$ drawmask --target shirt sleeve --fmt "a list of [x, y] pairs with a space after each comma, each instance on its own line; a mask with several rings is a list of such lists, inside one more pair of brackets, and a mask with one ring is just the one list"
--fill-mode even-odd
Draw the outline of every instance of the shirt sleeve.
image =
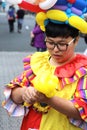
[[[2, 104], [2, 105], [7, 111], [9, 115], [14, 116], [21, 116], [28, 112], [29, 110], [29, 108], [23, 106], [23, 104], [15, 104], [15, 101], [14, 103], [10, 96], [11, 94], [12, 88], [20, 86], [18, 87], [25, 87], [23, 86], [28, 87], [29, 87], [31, 78], [32, 78], [33, 73], [30, 66], [29, 60], [27, 60], [28, 63], [26, 63], [26, 59], [24, 61], [24, 72], [20, 75], [13, 79], [10, 83], [6, 85], [4, 91], [5, 99]], [[27, 64], [27, 68], [26, 66]]]
[[11, 94], [12, 88], [20, 86], [21, 87], [25, 87], [23, 86], [28, 87], [29, 87], [29, 80], [28, 80], [26, 76], [25, 78], [25, 73], [23, 73], [23, 74], [19, 76], [14, 79], [8, 84], [6, 85], [4, 90], [5, 100], [2, 104], [3, 106], [7, 111], [9, 115], [14, 116], [21, 116], [25, 114], [25, 109], [28, 109], [22, 106], [24, 105], [20, 104], [15, 104], [15, 101], [14, 103], [10, 96]]
[[70, 121], [71, 123], [85, 130], [87, 129], [87, 75], [86, 75], [82, 77], [78, 82], [76, 91], [72, 100], [71, 100], [76, 108], [77, 108], [79, 112], [82, 119], [83, 120], [79, 120], [73, 119], [71, 117]]

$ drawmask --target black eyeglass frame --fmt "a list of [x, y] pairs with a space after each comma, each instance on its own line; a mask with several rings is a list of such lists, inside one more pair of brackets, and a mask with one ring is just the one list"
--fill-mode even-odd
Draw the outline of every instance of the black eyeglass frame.
[[[64, 44], [57, 43], [50, 41], [52, 42], [50, 42], [46, 40], [45, 39], [45, 43], [49, 43], [51, 46], [51, 44], [54, 45], [53, 48], [46, 47], [51, 50], [53, 50], [55, 47], [56, 45], [59, 51], [66, 51], [68, 47], [69, 46], [71, 45], [73, 41], [75, 41], [76, 38], [74, 38], [70, 41], [68, 42], [70, 43]], [[65, 47], [66, 49], [62, 50], [62, 48], [61, 50], [59, 46], [63, 47], [61, 46], [67, 46]]]

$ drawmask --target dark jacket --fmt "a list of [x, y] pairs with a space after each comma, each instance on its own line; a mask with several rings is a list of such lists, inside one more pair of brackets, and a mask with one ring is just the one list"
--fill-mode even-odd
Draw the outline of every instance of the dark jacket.
[[17, 18], [19, 19], [23, 19], [25, 14], [25, 11], [23, 9], [19, 9], [17, 12]]

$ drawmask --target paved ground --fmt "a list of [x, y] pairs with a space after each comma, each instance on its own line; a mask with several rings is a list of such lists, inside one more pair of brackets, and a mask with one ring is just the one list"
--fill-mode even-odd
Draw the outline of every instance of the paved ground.
[[[4, 91], [4, 86], [8, 83], [9, 83], [11, 79], [19, 74], [20, 74], [20, 71], [21, 73], [23, 69], [23, 65], [22, 61], [23, 57], [27, 56], [30, 53], [28, 52], [19, 52], [21, 53], [17, 52], [0, 52], [0, 88], [1, 86], [0, 90], [0, 105], [2, 101], [3, 99], [4, 101], [3, 89]], [[22, 117], [19, 118], [9, 117], [7, 113], [2, 107], [1, 104], [0, 107], [0, 130], [18, 130], [20, 129], [20, 125]]]

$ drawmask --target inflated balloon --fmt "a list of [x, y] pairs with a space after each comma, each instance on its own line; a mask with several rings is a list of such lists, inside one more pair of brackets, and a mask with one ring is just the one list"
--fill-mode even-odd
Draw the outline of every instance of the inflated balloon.
[[[73, 16], [69, 18], [69, 24], [74, 27], [79, 29], [82, 33], [87, 33], [87, 30], [85, 29], [86, 27], [87, 29], [87, 22], [80, 18], [81, 17], [75, 16]], [[77, 23], [81, 22], [80, 23], [80, 24]], [[83, 27], [85, 26], [85, 28]]]
[[76, 0], [66, 0], [71, 3], [75, 3]]
[[[56, 20], [64, 22], [65, 21], [68, 19], [68, 16], [65, 14], [66, 13], [60, 10], [50, 10], [48, 11], [47, 11], [46, 15], [47, 13], [47, 18], [54, 20], [55, 20], [58, 21]], [[54, 14], [55, 14], [55, 15], [54, 16]], [[57, 16], [57, 14], [58, 14], [58, 15]], [[62, 17], [61, 18], [61, 16], [62, 16]]]
[[56, 92], [56, 91], [58, 88], [58, 79], [55, 75], [51, 75], [44, 73], [46, 74], [36, 76], [32, 82], [37, 91], [38, 91], [44, 94], [48, 97], [49, 97], [49, 98], [54, 96]]
[[30, 3], [26, 1], [22, 1], [22, 3], [18, 4], [18, 6], [23, 8], [32, 12], [39, 13], [37, 12], [45, 11], [43, 10], [37, 5], [30, 4]]
[[[44, 22], [45, 21], [48, 19], [55, 20], [56, 21], [65, 22], [68, 18], [68, 17], [65, 12], [58, 10], [50, 10], [48, 11], [46, 12], [48, 13], [41, 12], [36, 15], [36, 20], [38, 24], [41, 28], [44, 32], [45, 31], [45, 27]], [[54, 14], [55, 14], [55, 15], [54, 16]], [[57, 15], [58, 14], [60, 15]], [[61, 16], [62, 16], [62, 17], [61, 18]]]
[[44, 21], [47, 19], [46, 13], [42, 12], [40, 12], [40, 14], [39, 12], [37, 16], [36, 14], [36, 21], [40, 27], [41, 29], [41, 30], [45, 31]]
[[46, 10], [54, 6], [54, 4], [58, 1], [56, 0], [46, 0], [42, 2], [39, 4], [39, 7], [44, 10]]
[[[33, 4], [33, 2], [30, 2], [30, 0], [29, 0], [29, 3], [28, 0], [7, 0], [8, 3], [16, 5], [17, 4], [18, 6], [26, 10], [32, 11], [31, 12], [39, 13], [38, 12], [45, 11], [39, 7], [39, 5], [36, 4]], [[32, 1], [32, 0], [31, 0]], [[36, 1], [36, 0], [35, 1]]]
[[[50, 20], [57, 23], [57, 22], [61, 24], [62, 23], [68, 24], [71, 25], [76, 28], [83, 33], [87, 33], [87, 23], [85, 22], [84, 21], [84, 15], [87, 11], [87, 0], [6, 0], [9, 2], [13, 4], [17, 4], [21, 7], [32, 12], [37, 12], [35, 13], [42, 12], [46, 12], [46, 14], [43, 14], [44, 18], [40, 17], [42, 18], [38, 17], [41, 16], [37, 14], [36, 20], [40, 26], [43, 31], [45, 31], [45, 24], [47, 20]], [[79, 16], [77, 17], [71, 17], [73, 16]], [[53, 11], [50, 11], [51, 10]], [[59, 11], [56, 11], [57, 10]], [[42, 17], [42, 14], [41, 15]]]
[[[63, 23], [68, 24], [76, 28], [83, 33], [87, 33], [87, 24], [84, 19], [84, 15], [87, 11], [87, 0], [57, 0], [57, 1], [53, 7], [49, 10], [47, 10], [45, 14], [47, 15], [44, 17], [48, 17], [46, 19], [42, 19], [42, 23], [41, 20], [39, 17], [41, 12], [38, 14], [37, 13], [36, 20], [37, 22], [40, 26], [43, 31], [45, 31], [45, 24], [43, 26], [43, 23], [46, 23], [45, 21], [49, 20], [53, 22], [60, 23], [60, 24]], [[73, 16], [75, 17], [72, 17]]]
[[47, 9], [52, 8], [50, 7], [54, 6], [54, 4], [58, 1], [56, 0], [7, 0], [7, 2], [9, 2], [11, 4], [18, 4], [18, 6], [19, 6], [25, 9], [25, 10], [29, 10], [29, 11], [37, 13], [41, 11], [45, 11]]

